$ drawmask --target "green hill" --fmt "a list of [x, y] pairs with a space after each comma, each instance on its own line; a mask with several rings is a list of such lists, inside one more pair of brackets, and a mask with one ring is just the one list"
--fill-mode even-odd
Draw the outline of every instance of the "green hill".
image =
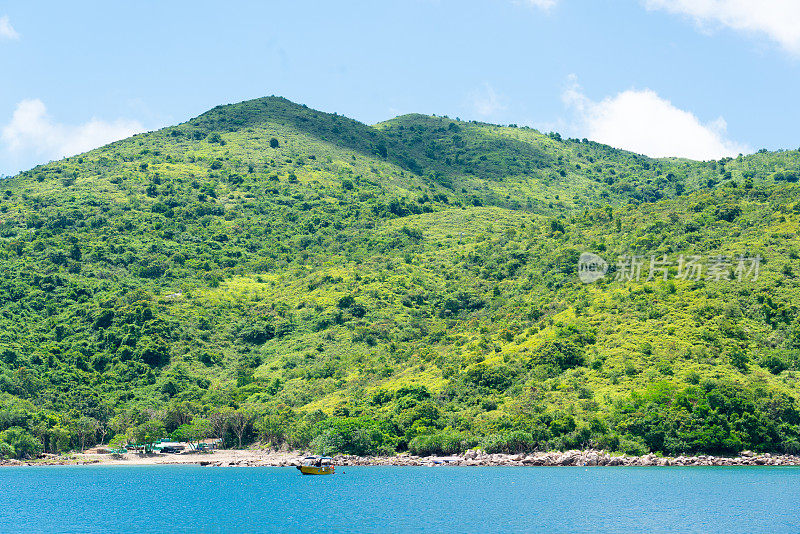
[[[230, 446], [253, 442], [334, 452], [454, 452], [477, 445], [493, 452], [594, 446], [630, 452], [734, 452], [744, 449], [796, 452], [800, 449], [798, 279], [800, 248], [798, 236], [800, 152], [784, 151], [706, 162], [649, 158], [583, 140], [524, 129], [410, 114], [373, 126], [271, 97], [216, 108], [183, 124], [144, 134], [25, 172], [2, 182], [0, 204], [0, 456], [67, 450], [100, 440], [145, 442], [154, 437], [223, 434]], [[602, 280], [584, 285], [576, 274], [583, 251], [601, 255], [612, 267]], [[705, 269], [696, 280], [680, 278], [678, 259], [700, 256]], [[631, 280], [620, 256], [642, 256], [642, 277]], [[758, 276], [739, 270], [739, 258], [760, 258]], [[651, 256], [670, 265], [648, 280]]]

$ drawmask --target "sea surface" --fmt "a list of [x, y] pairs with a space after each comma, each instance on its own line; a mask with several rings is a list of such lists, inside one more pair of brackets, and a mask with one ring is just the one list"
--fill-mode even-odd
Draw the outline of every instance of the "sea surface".
[[0, 532], [123, 533], [232, 532], [668, 532], [800, 532], [800, 467], [674, 467], [670, 468], [492, 467], [340, 467], [334, 476], [302, 476], [294, 468], [222, 468], [187, 466], [0, 467]]

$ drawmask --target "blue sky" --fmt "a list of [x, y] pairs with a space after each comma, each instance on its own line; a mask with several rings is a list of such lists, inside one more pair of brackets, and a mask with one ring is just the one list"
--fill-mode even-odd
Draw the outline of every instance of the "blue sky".
[[656, 156], [673, 155], [707, 159], [760, 149], [799, 148], [800, 137], [800, 2], [793, 0], [436, 0], [315, 2], [283, 0], [279, 2], [0, 2], [0, 174], [9, 174], [135, 133], [184, 121], [216, 105], [274, 94], [323, 110], [374, 123], [403, 113], [418, 112], [500, 123], [524, 124], [574, 137], [585, 137]]

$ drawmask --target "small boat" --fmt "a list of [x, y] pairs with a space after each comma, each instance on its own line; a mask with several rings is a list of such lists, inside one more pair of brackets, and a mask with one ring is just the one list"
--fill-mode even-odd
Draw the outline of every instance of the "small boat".
[[326, 475], [335, 473], [335, 468], [330, 457], [316, 456], [309, 456], [303, 459], [302, 465], [296, 467], [304, 475]]

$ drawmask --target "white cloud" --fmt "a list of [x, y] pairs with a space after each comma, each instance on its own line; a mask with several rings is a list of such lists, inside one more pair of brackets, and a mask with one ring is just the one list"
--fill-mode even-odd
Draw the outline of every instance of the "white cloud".
[[19, 39], [20, 35], [13, 27], [11, 24], [8, 15], [3, 15], [5, 16], [0, 17], [0, 39], [7, 39], [14, 40]]
[[484, 83], [482, 87], [471, 92], [468, 96], [469, 103], [473, 111], [482, 117], [488, 117], [499, 111], [505, 109], [500, 96], [495, 91], [488, 83]]
[[82, 124], [70, 125], [56, 123], [49, 117], [44, 103], [37, 99], [22, 100], [17, 106], [9, 123], [3, 127], [0, 137], [6, 151], [18, 159], [35, 159], [39, 160], [58, 159], [84, 152], [143, 131], [143, 126], [137, 121], [119, 119], [113, 122], [107, 122], [94, 118]]
[[720, 24], [738, 31], [764, 34], [791, 53], [800, 55], [800, 1], [796, 0], [643, 0], [644, 5], [651, 10], [661, 9], [669, 12], [688, 16], [703, 28], [711, 24]]
[[560, 0], [519, 0], [519, 2], [530, 6], [545, 10], [548, 10], [556, 6]]
[[692, 113], [678, 108], [651, 90], [627, 90], [598, 102], [594, 102], [583, 94], [573, 76], [569, 86], [562, 95], [565, 104], [575, 112], [576, 120], [572, 129], [579, 135], [612, 146], [655, 157], [682, 157], [699, 160], [708, 160], [750, 152], [749, 148], [726, 138], [726, 121], [721, 117], [705, 125]]

